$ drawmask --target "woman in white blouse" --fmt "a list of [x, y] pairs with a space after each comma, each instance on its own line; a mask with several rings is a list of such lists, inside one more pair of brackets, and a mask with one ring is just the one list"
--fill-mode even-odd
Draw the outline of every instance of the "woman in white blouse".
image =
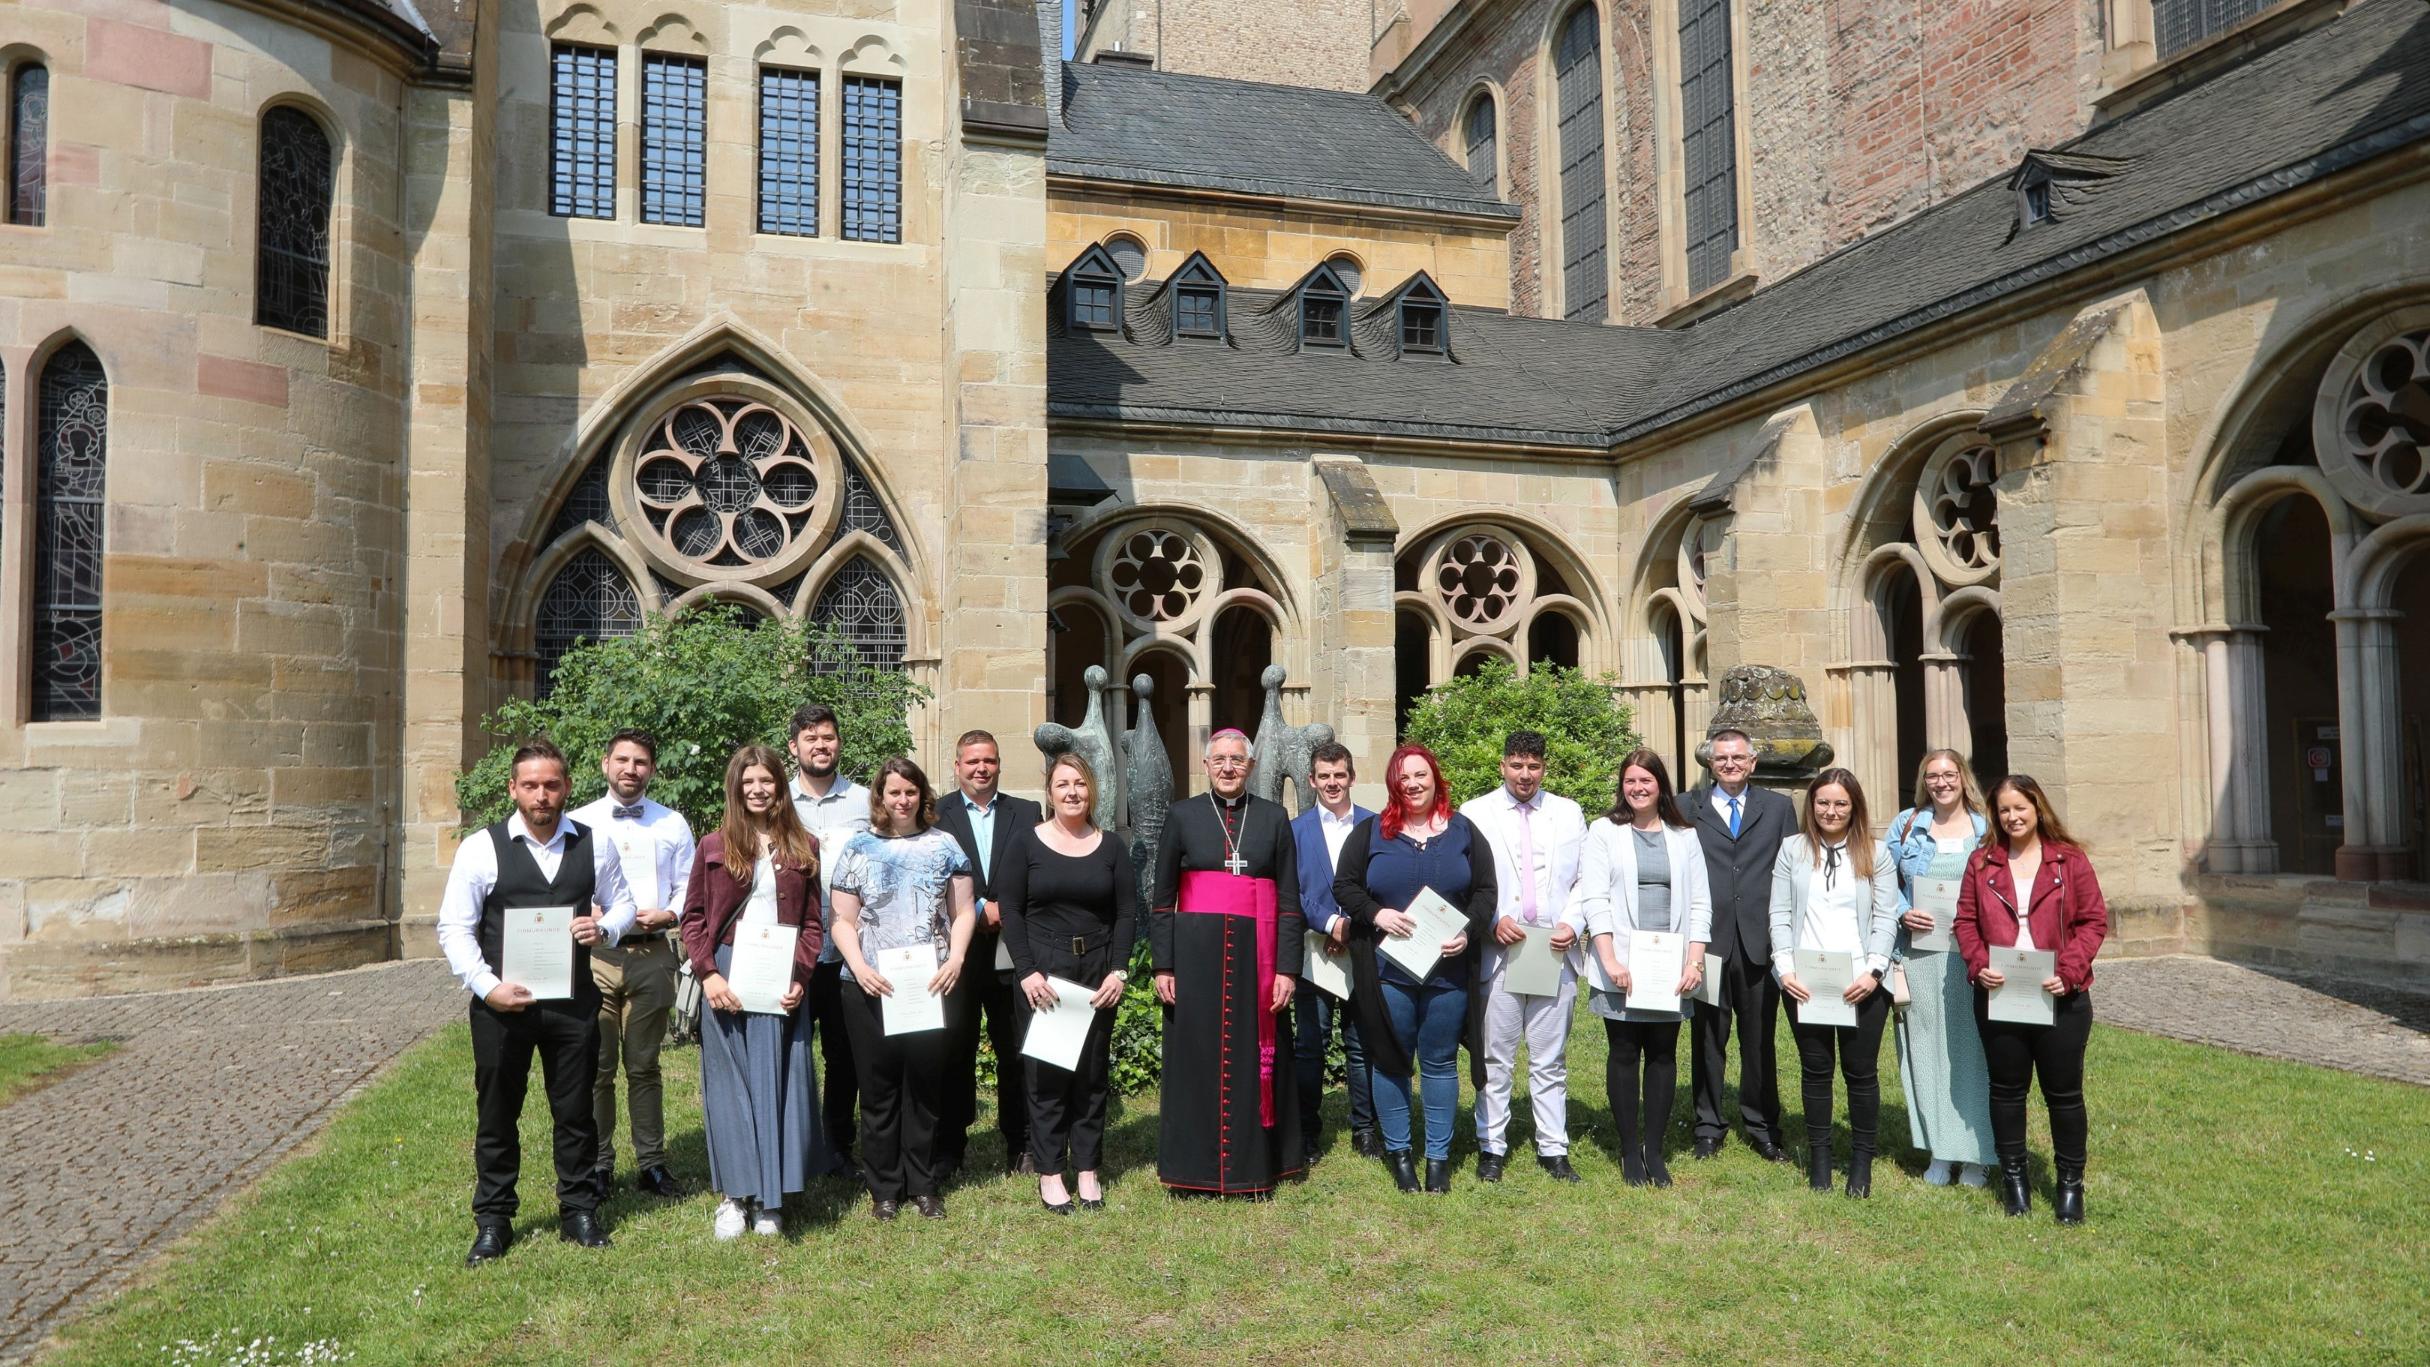
[[[1799, 833], [1783, 841], [1774, 866], [1770, 910], [1771, 950], [1775, 973], [1793, 1005], [1792, 1032], [1798, 1046], [1809, 1149], [1809, 1183], [1818, 1192], [1832, 1189], [1830, 1137], [1834, 1053], [1848, 1090], [1852, 1148], [1846, 1188], [1849, 1197], [1869, 1197], [1871, 1161], [1876, 1151], [1879, 1108], [1878, 1053], [1891, 1002], [1882, 985], [1894, 952], [1899, 922], [1897, 868], [1870, 830], [1863, 792], [1853, 772], [1835, 767], [1819, 774], [1806, 788]], [[1843, 967], [1850, 981], [1808, 986], [1798, 975]], [[1817, 1017], [1833, 1006], [1842, 1019], [1852, 1012], [1853, 1025], [1808, 1022], [1809, 1005]]]
[[[1671, 1186], [1664, 1150], [1677, 1079], [1676, 1054], [1680, 1024], [1694, 1008], [1689, 996], [1700, 984], [1712, 913], [1705, 862], [1696, 830], [1677, 802], [1663, 761], [1652, 750], [1638, 749], [1623, 760], [1612, 811], [1591, 826], [1582, 848], [1576, 892], [1592, 943], [1589, 1009], [1605, 1019], [1608, 1042], [1606, 1082], [1621, 1142], [1624, 1176], [1631, 1185]], [[1658, 932], [1684, 937], [1679, 980], [1646, 986], [1678, 993], [1677, 1010], [1628, 1006], [1627, 998], [1634, 986], [1631, 940], [1636, 932]]]

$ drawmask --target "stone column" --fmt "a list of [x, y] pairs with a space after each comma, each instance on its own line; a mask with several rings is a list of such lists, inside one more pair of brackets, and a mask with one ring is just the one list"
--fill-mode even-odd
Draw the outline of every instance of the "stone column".
[[2402, 708], [2398, 693], [2400, 665], [2396, 628], [2403, 612], [2388, 608], [2344, 608], [2330, 614], [2336, 626], [2345, 838], [2336, 855], [2337, 876], [2344, 881], [2377, 881], [2399, 879], [2407, 874], [2402, 778]]
[[1331, 722], [1338, 738], [1356, 757], [1361, 797], [1373, 806], [1383, 794], [1381, 766], [1396, 742], [1396, 631], [1393, 548], [1399, 528], [1370, 472], [1355, 457], [1319, 455], [1312, 468], [1324, 491], [1329, 512], [1321, 527], [1319, 600], [1332, 603], [1331, 616], [1312, 624], [1320, 688], [1314, 694], [1320, 708], [1311, 719]]
[[1839, 754], [1839, 763], [1852, 770], [1866, 789], [1874, 817], [1885, 821], [1898, 810], [1888, 795], [1898, 791], [1897, 756], [1896, 664], [1884, 658], [1833, 666], [1830, 672], [1840, 680], [1848, 709], [1843, 730], [1848, 747]]
[[[1922, 666], [1925, 707], [1925, 744], [1927, 748], [1952, 748], [1966, 754], [1971, 748], [1971, 719], [1967, 702], [1967, 672], [1972, 657], [1949, 651], [1927, 651], [1918, 658]], [[1898, 775], [1902, 782], [1909, 776]]]

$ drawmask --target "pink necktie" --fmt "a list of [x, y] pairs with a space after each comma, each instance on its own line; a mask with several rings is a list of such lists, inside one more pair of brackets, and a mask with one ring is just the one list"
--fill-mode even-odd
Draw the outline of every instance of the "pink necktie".
[[1533, 859], [1532, 826], [1532, 803], [1525, 803], [1518, 806], [1522, 829], [1521, 865], [1519, 871], [1522, 884], [1521, 905], [1522, 919], [1529, 924], [1535, 924], [1537, 901]]

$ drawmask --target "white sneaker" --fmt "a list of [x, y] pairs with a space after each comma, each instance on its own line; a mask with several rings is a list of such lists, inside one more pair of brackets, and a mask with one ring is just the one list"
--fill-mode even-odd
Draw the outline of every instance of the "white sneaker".
[[1923, 1175], [1928, 1184], [1936, 1186], [1946, 1186], [1952, 1182], [1952, 1166], [1948, 1161], [1934, 1159], [1928, 1166]]
[[1959, 1180], [1965, 1186], [1976, 1188], [1983, 1188], [1988, 1186], [1988, 1168], [1984, 1165], [1969, 1163], [1961, 1165]]
[[761, 1236], [776, 1236], [782, 1233], [782, 1221], [780, 1208], [762, 1208], [756, 1209], [751, 1228], [753, 1234]]
[[743, 1202], [729, 1198], [721, 1202], [715, 1213], [713, 1229], [715, 1238], [721, 1241], [732, 1240], [741, 1236], [749, 1222], [749, 1211]]

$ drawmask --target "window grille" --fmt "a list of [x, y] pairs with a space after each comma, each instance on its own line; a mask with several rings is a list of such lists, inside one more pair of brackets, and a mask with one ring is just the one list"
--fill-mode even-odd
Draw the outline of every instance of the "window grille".
[[564, 656], [577, 645], [638, 634], [643, 621], [639, 595], [610, 557], [594, 547], [587, 547], [574, 555], [552, 580], [540, 599], [534, 638], [536, 696], [547, 697], [553, 686], [553, 673]]
[[818, 178], [818, 75], [814, 72], [777, 68], [760, 69], [758, 211], [758, 231], [765, 233], [814, 237], [819, 233]]
[[1471, 105], [1466, 118], [1464, 131], [1467, 167], [1480, 195], [1489, 198], [1500, 199], [1496, 109], [1491, 97], [1480, 94]]
[[1338, 346], [1343, 345], [1343, 319], [1346, 302], [1341, 296], [1309, 290], [1303, 294], [1301, 304], [1301, 340], [1305, 345]]
[[1184, 285], [1177, 288], [1177, 304], [1176, 327], [1180, 335], [1209, 337], [1221, 335], [1221, 288], [1209, 285]]
[[2278, 0], [2151, 0], [2156, 56], [2165, 59], [2237, 26], [2270, 8]]
[[705, 207], [705, 137], [706, 63], [704, 59], [644, 52], [642, 59], [641, 216], [643, 222], [692, 227], [702, 226]]
[[1570, 320], [1601, 321], [1605, 315], [1607, 292], [1603, 109], [1598, 18], [1592, 6], [1580, 5], [1564, 24], [1556, 55], [1563, 248], [1563, 315]]
[[1071, 287], [1071, 314], [1073, 327], [1095, 330], [1110, 330], [1116, 327], [1118, 290], [1116, 283], [1110, 279], [1094, 276], [1074, 277]]
[[1739, 239], [1730, 0], [1681, 0], [1680, 49], [1687, 266], [1690, 292], [1700, 292], [1726, 279]]
[[328, 334], [328, 298], [331, 261], [330, 228], [334, 181], [332, 144], [315, 118], [291, 106], [267, 110], [261, 121], [259, 159], [259, 222], [257, 226], [256, 323], [320, 338]]
[[47, 217], [47, 154], [48, 68], [31, 62], [15, 68], [10, 82], [7, 121], [7, 163], [8, 223], [23, 226], [43, 226]]
[[616, 173], [616, 53], [612, 50], [558, 44], [552, 51], [551, 132], [551, 213], [558, 216], [612, 219], [615, 215]]
[[108, 382], [96, 355], [82, 343], [72, 343], [55, 354], [42, 371], [37, 418], [35, 564], [31, 717], [37, 721], [93, 719], [101, 715], [102, 588], [105, 535]]
[[1408, 301], [1400, 305], [1400, 333], [1403, 352], [1440, 353], [1443, 349], [1443, 309], [1439, 303]]
[[843, 144], [843, 235], [846, 240], [894, 243], [902, 241], [901, 89], [899, 81], [849, 76], [844, 79]]
[[873, 669], [899, 670], [907, 652], [908, 638], [904, 605], [890, 578], [863, 558], [856, 557], [846, 563], [826, 585], [810, 611], [811, 620], [835, 629], [855, 650], [862, 662]]

